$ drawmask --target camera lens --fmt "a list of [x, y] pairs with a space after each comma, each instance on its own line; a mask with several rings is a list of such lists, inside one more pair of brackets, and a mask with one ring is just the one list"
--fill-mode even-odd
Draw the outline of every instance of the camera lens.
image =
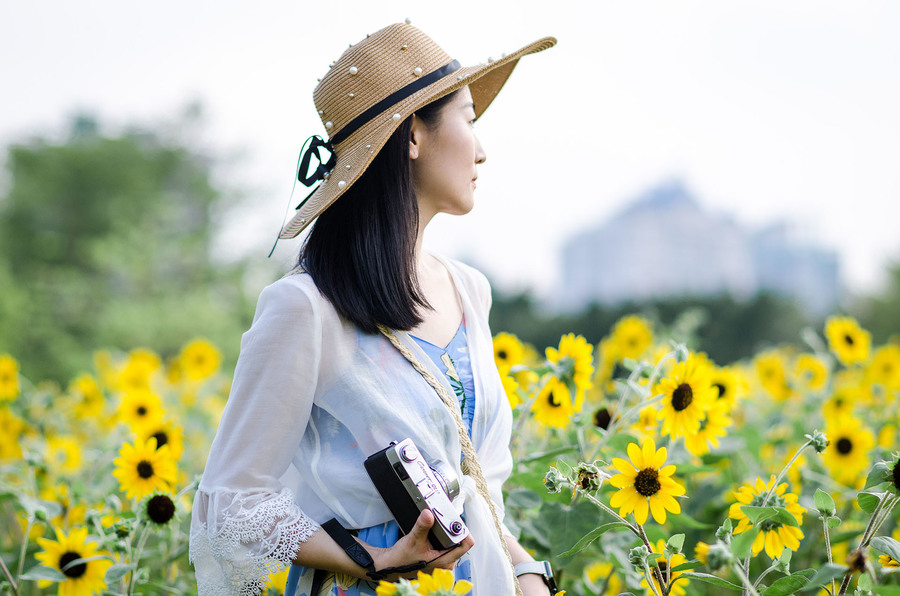
[[450, 524], [449, 528], [449, 532], [453, 535], [459, 535], [463, 531], [463, 527], [462, 523], [458, 521], [455, 521]]

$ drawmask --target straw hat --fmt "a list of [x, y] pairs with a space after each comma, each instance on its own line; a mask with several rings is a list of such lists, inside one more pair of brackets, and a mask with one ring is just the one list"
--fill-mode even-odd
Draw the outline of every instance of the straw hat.
[[[330, 138], [327, 142], [316, 136], [311, 137], [301, 158], [298, 179], [308, 186], [322, 182], [298, 207], [295, 215], [281, 231], [279, 238], [293, 238], [349, 188], [360, 177], [395, 130], [412, 113], [431, 102], [464, 86], [469, 86], [473, 99], [476, 118], [482, 114], [500, 90], [522, 56], [544, 50], [556, 44], [556, 38], [545, 37], [500, 58], [477, 66], [462, 67], [424, 33], [409, 24], [409, 20], [380, 29], [346, 50], [317, 85], [313, 94], [315, 106]], [[314, 159], [319, 162], [310, 175], [309, 169]], [[323, 159], [323, 148], [329, 157]]]

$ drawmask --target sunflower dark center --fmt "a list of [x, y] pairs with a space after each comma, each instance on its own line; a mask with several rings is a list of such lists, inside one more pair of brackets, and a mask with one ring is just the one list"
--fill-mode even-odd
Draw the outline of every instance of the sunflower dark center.
[[143, 460], [138, 463], [136, 468], [139, 476], [144, 479], [151, 478], [154, 474], [153, 466], [149, 461]]
[[836, 446], [839, 453], [846, 455], [850, 453], [853, 449], [853, 444], [851, 440], [845, 437], [841, 437], [837, 442]]
[[139, 416], [145, 416], [147, 413], [147, 408], [144, 406], [139, 406], [136, 411]]
[[727, 388], [724, 384], [720, 383], [716, 383], [712, 385], [717, 391], [717, 399], [720, 399], [726, 396]]
[[156, 438], [157, 444], [157, 449], [158, 449], [167, 444], [168, 440], [167, 433], [164, 431], [160, 431], [150, 436]]
[[892, 471], [892, 477], [894, 485], [900, 491], [900, 461], [895, 465]]
[[646, 468], [637, 473], [634, 483], [635, 490], [641, 495], [647, 497], [655, 495], [660, 490], [661, 486], [659, 479], [658, 471], [652, 468]]
[[599, 428], [606, 430], [611, 422], [611, 417], [610, 413], [607, 408], [600, 408], [595, 412], [594, 417], [594, 425]]
[[660, 561], [657, 561], [657, 566], [663, 575], [667, 574], [668, 567], [667, 562], [664, 560]]
[[59, 558], [59, 567], [65, 576], [72, 578], [78, 578], [85, 574], [87, 570], [87, 563], [80, 563], [72, 566], [67, 569], [65, 567], [70, 563], [83, 557], [78, 553], [73, 551], [67, 551]]
[[854, 339], [851, 334], [846, 334], [844, 340], [845, 338], [845, 341], [848, 345], [853, 346], [855, 342], [854, 343]]
[[686, 383], [682, 383], [673, 391], [672, 398], [672, 406], [675, 411], [681, 411], [687, 408], [692, 403], [693, 397], [692, 387]]
[[561, 402], [557, 400], [553, 391], [550, 391], [547, 396], [547, 400], [548, 404], [552, 407], [560, 407], [561, 403]]
[[507, 352], [505, 350], [501, 350], [497, 352], [497, 354], [498, 358], [502, 360], [506, 360], [508, 356]]
[[165, 495], [156, 495], [149, 500], [147, 504], [147, 516], [155, 523], [161, 525], [168, 523], [175, 514], [175, 506], [171, 498]]

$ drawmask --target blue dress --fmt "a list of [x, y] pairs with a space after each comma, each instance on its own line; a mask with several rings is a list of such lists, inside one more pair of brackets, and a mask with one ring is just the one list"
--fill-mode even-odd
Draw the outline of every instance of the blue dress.
[[[446, 347], [442, 348], [419, 338], [411, 336], [446, 376], [459, 402], [463, 421], [471, 437], [475, 406], [475, 396], [474, 381], [466, 335], [464, 318], [455, 335]], [[374, 596], [377, 583], [340, 574], [320, 571], [292, 564], [284, 591], [285, 596]], [[391, 547], [400, 537], [399, 525], [393, 520], [380, 525], [359, 530], [357, 538], [375, 547]], [[471, 580], [469, 555], [465, 554], [459, 559], [455, 571], [456, 580]]]

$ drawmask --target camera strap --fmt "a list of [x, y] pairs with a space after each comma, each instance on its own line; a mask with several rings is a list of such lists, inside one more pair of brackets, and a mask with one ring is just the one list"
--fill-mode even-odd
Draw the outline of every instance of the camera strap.
[[372, 557], [350, 532], [341, 525], [336, 518], [332, 519], [320, 525], [328, 534], [348, 555], [354, 562], [367, 570], [367, 576], [376, 581], [386, 579], [389, 575], [397, 573], [402, 574], [423, 569], [427, 564], [426, 560], [407, 565], [376, 570]]

